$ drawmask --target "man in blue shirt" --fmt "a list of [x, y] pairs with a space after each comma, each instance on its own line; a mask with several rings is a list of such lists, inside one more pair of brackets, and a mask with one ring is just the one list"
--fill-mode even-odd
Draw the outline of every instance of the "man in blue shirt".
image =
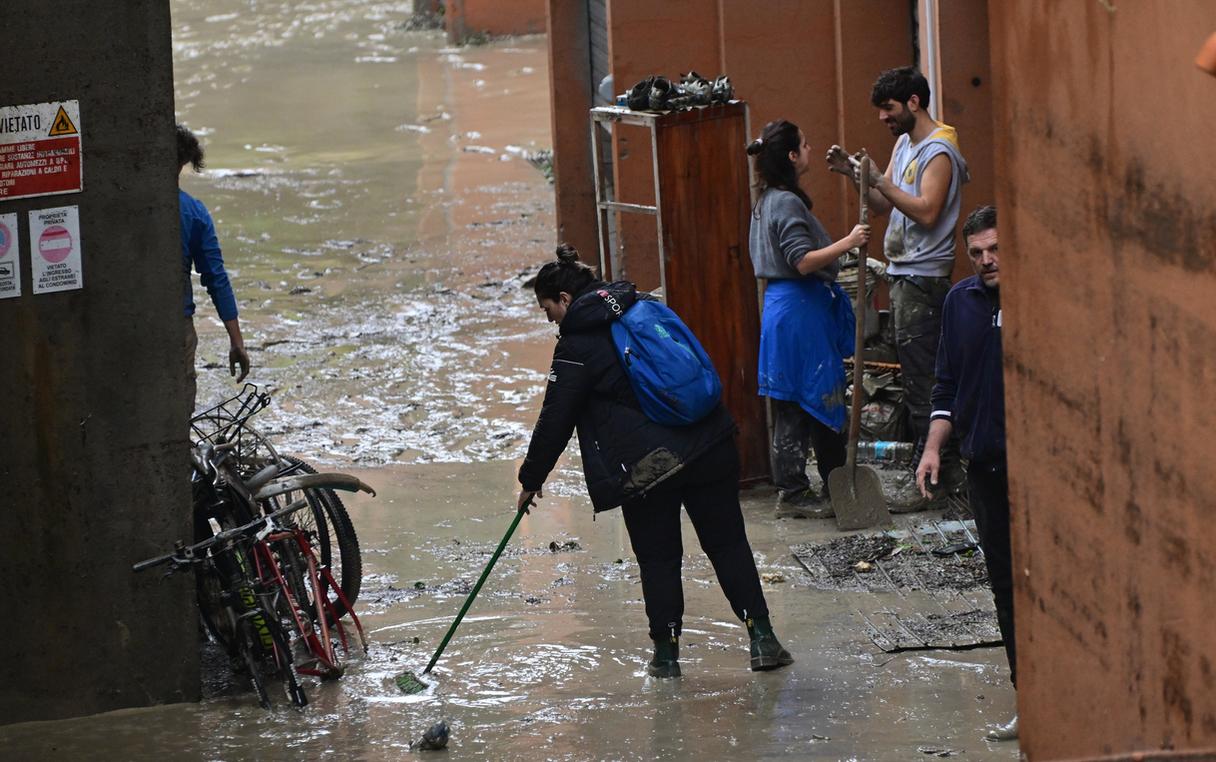
[[[208, 292], [227, 331], [230, 340], [229, 359], [231, 376], [237, 376], [237, 365], [241, 374], [235, 379], [238, 383], [244, 380], [250, 370], [250, 362], [240, 330], [236, 300], [226, 271], [211, 215], [202, 203], [179, 188], [179, 204], [183, 265], [184, 312], [186, 319], [185, 339], [187, 354], [187, 375], [191, 414], [194, 409], [196, 390], [195, 354], [197, 347], [197, 336], [192, 319], [195, 309], [190, 272], [192, 267], [199, 273], [201, 282]], [[204, 152], [196, 136], [180, 123], [177, 127], [177, 147], [179, 174], [189, 164], [197, 173], [204, 167]]]
[[[989, 574], [999, 625], [1008, 658], [1011, 682], [1016, 685], [1016, 648], [1014, 626], [1010, 516], [1006, 459], [1001, 336], [1002, 318], [999, 293], [1000, 277], [996, 209], [986, 205], [973, 211], [964, 223], [963, 232], [968, 254], [976, 274], [955, 284], [944, 299], [929, 435], [917, 471], [917, 485], [927, 497], [940, 478], [942, 448], [953, 432], [959, 436], [961, 454], [967, 462], [967, 478], [971, 506]], [[1017, 739], [1017, 715], [1009, 723], [994, 728], [987, 736], [993, 740]]]

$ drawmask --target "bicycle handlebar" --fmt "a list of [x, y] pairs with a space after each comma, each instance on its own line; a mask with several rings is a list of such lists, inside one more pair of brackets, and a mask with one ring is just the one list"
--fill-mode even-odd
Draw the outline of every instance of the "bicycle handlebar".
[[201, 553], [214, 546], [242, 536], [251, 536], [256, 534], [256, 530], [269, 525], [277, 519], [306, 507], [309, 502], [304, 498], [300, 498], [283, 508], [257, 518], [243, 525], [222, 531], [207, 539], [189, 546], [179, 541], [175, 544], [175, 552], [139, 562], [132, 566], [132, 572], [140, 572], [166, 563], [170, 564], [170, 575], [180, 567], [202, 562], [205, 557]]

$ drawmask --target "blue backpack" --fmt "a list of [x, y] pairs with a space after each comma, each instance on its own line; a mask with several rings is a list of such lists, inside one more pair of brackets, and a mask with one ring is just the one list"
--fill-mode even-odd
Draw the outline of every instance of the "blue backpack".
[[652, 421], [667, 426], [681, 426], [698, 422], [718, 405], [721, 395], [721, 382], [712, 362], [692, 332], [675, 313], [662, 302], [640, 299], [611, 324], [611, 332], [620, 360], [644, 414]]

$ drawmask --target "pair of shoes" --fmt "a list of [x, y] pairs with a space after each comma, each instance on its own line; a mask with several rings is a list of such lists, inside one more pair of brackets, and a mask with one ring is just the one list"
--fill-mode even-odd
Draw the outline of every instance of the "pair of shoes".
[[654, 654], [647, 668], [648, 674], [657, 678], [672, 678], [681, 676], [681, 671], [678, 662], [678, 637], [673, 629], [670, 635], [654, 639]]
[[803, 518], [822, 519], [831, 518], [835, 516], [830, 500], [825, 496], [819, 495], [814, 489], [809, 488], [783, 493], [779, 495], [774, 518]]
[[777, 640], [773, 631], [769, 617], [760, 617], [748, 618], [745, 623], [750, 637], [750, 670], [755, 671], [766, 671], [780, 668], [792, 664], [794, 660], [790, 653]]
[[1019, 738], [1018, 725], [1018, 716], [1015, 714], [1009, 722], [1003, 725], [999, 725], [992, 727], [986, 735], [986, 739], [992, 741], [1004, 741], [1015, 740]]

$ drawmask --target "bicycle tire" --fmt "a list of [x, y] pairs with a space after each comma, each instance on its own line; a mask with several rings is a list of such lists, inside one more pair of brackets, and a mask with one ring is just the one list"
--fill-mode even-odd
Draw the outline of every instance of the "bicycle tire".
[[[353, 607], [361, 590], [362, 573], [361, 552], [355, 528], [341, 499], [332, 488], [313, 488], [302, 491], [309, 504], [309, 510], [296, 514], [295, 523], [306, 532], [322, 565], [329, 568], [347, 601]], [[291, 467], [312, 475], [318, 472], [309, 464], [295, 456], [282, 456], [282, 460]], [[347, 612], [347, 608], [336, 594], [330, 593], [329, 598], [338, 619]], [[292, 493], [282, 496], [284, 505], [293, 500]]]
[[267, 688], [263, 662], [255, 647], [257, 640], [252, 634], [252, 625], [245, 619], [246, 626], [241, 628], [242, 634], [238, 642], [240, 654], [245, 665], [253, 689], [257, 697], [259, 705], [265, 709], [270, 709], [272, 706]]
[[[202, 621], [209, 634], [233, 657], [238, 656], [238, 648], [236, 626], [226, 618], [227, 604], [224, 600], [226, 567], [231, 561], [224, 553], [214, 559], [214, 565], [204, 564], [195, 568], [196, 604]], [[225, 497], [213, 492], [208, 484], [196, 480], [193, 484], [194, 504], [194, 542], [201, 542], [211, 537], [216, 533], [210, 521], [215, 520], [221, 530], [239, 526], [252, 518], [242, 521], [238, 514], [248, 512], [232, 506], [239, 504], [231, 494]]]

